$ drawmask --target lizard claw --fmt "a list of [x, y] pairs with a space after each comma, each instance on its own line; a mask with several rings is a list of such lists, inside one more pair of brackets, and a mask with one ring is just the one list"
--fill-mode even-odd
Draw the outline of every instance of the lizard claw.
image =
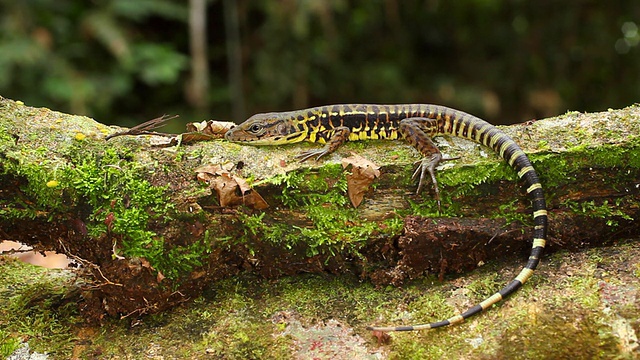
[[[439, 162], [443, 161], [442, 155], [439, 153], [433, 153], [430, 158], [425, 158], [419, 161], [419, 165], [413, 173], [412, 178], [414, 181], [418, 177], [418, 187], [416, 193], [417, 196], [422, 189], [427, 172], [430, 176], [434, 187], [435, 195], [439, 213], [441, 210], [441, 205], [440, 194], [437, 182], [435, 175], [435, 169]], [[450, 158], [445, 160], [451, 160]]]
[[328, 153], [328, 152], [323, 149], [314, 149], [316, 150], [311, 150], [303, 152], [296, 156], [295, 157], [299, 162], [303, 162], [315, 156], [316, 156], [316, 161], [320, 159], [320, 158]]

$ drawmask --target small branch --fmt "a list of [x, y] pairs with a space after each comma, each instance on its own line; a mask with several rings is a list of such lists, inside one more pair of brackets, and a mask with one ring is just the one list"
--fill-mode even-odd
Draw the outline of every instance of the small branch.
[[135, 126], [126, 131], [114, 133], [109, 135], [104, 138], [107, 140], [117, 136], [130, 135], [154, 135], [168, 137], [176, 136], [173, 134], [169, 134], [151, 131], [150, 130], [159, 128], [165, 125], [169, 121], [179, 117], [178, 115], [170, 116], [163, 114], [162, 116], [158, 117]]
[[64, 251], [66, 256], [86, 266], [97, 270], [100, 275], [105, 282], [105, 283], [94, 285], [89, 288], [98, 288], [106, 285], [110, 285], [124, 287], [124, 284], [115, 283], [109, 280], [103, 273], [98, 265], [94, 264], [87, 260], [83, 259], [76, 255], [72, 254], [60, 239], [58, 241]]

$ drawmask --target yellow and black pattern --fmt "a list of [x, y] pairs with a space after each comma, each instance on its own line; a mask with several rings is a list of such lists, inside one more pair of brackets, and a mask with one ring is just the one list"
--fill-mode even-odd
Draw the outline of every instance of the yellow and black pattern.
[[301, 153], [298, 159], [305, 160], [312, 157], [319, 158], [334, 151], [346, 140], [397, 139], [403, 138], [416, 148], [425, 157], [414, 175], [420, 174], [419, 192], [426, 172], [430, 174], [438, 197], [438, 190], [434, 174], [436, 165], [443, 159], [431, 138], [440, 135], [449, 135], [469, 139], [488, 147], [505, 159], [523, 181], [532, 203], [534, 222], [533, 246], [528, 261], [518, 276], [495, 294], [464, 312], [445, 320], [427, 324], [391, 327], [369, 327], [368, 330], [389, 331], [409, 331], [441, 327], [461, 322], [470, 317], [485, 310], [513, 293], [529, 279], [538, 265], [546, 243], [547, 229], [547, 212], [543, 191], [537, 174], [527, 156], [514, 141], [498, 128], [481, 119], [461, 111], [437, 105], [417, 104], [395, 105], [350, 104], [318, 107], [298, 111], [256, 114], [238, 126], [231, 129], [224, 137], [231, 141], [259, 145], [273, 145], [307, 141], [327, 144], [322, 148]]

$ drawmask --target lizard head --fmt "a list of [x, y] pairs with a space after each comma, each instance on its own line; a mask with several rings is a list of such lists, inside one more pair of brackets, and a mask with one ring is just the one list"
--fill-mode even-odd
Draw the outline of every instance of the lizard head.
[[308, 133], [304, 129], [299, 128], [293, 118], [285, 113], [263, 113], [254, 115], [239, 125], [232, 128], [225, 134], [225, 138], [229, 141], [240, 143], [245, 143], [255, 145], [275, 145], [293, 143], [303, 141]]

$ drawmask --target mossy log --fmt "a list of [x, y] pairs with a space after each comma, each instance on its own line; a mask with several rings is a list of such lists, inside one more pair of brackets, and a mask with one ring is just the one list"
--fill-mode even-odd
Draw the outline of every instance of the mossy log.
[[[443, 137], [436, 141], [445, 156], [461, 158], [444, 164], [437, 173], [442, 195], [442, 211], [438, 213], [432, 191], [417, 196], [410, 177], [419, 154], [405, 143], [388, 141], [349, 143], [323, 161], [298, 163], [293, 156], [314, 144], [271, 147], [242, 146], [219, 140], [167, 147], [158, 146], [158, 136], [120, 136], [107, 141], [104, 137], [122, 129], [106, 126], [86, 117], [69, 115], [0, 98], [0, 240], [22, 241], [40, 251], [53, 250], [72, 257], [87, 280], [81, 306], [88, 317], [133, 316], [160, 311], [198, 295], [207, 284], [247, 271], [269, 278], [306, 272], [354, 273], [377, 284], [398, 284], [426, 273], [444, 274], [470, 270], [488, 261], [510, 257], [525, 260], [531, 244], [531, 207], [514, 171], [488, 149], [462, 139]], [[540, 176], [547, 197], [550, 221], [549, 250], [605, 245], [640, 231], [640, 106], [632, 106], [624, 109], [590, 114], [572, 112], [559, 117], [501, 128], [528, 153]], [[252, 190], [236, 190], [241, 200], [253, 192], [259, 193], [270, 207], [261, 211], [249, 206], [222, 206], [211, 184], [199, 181], [196, 170], [217, 163], [238, 178], [246, 179]], [[354, 152], [380, 166], [381, 173], [355, 210], [346, 195], [347, 181], [339, 160]]]

